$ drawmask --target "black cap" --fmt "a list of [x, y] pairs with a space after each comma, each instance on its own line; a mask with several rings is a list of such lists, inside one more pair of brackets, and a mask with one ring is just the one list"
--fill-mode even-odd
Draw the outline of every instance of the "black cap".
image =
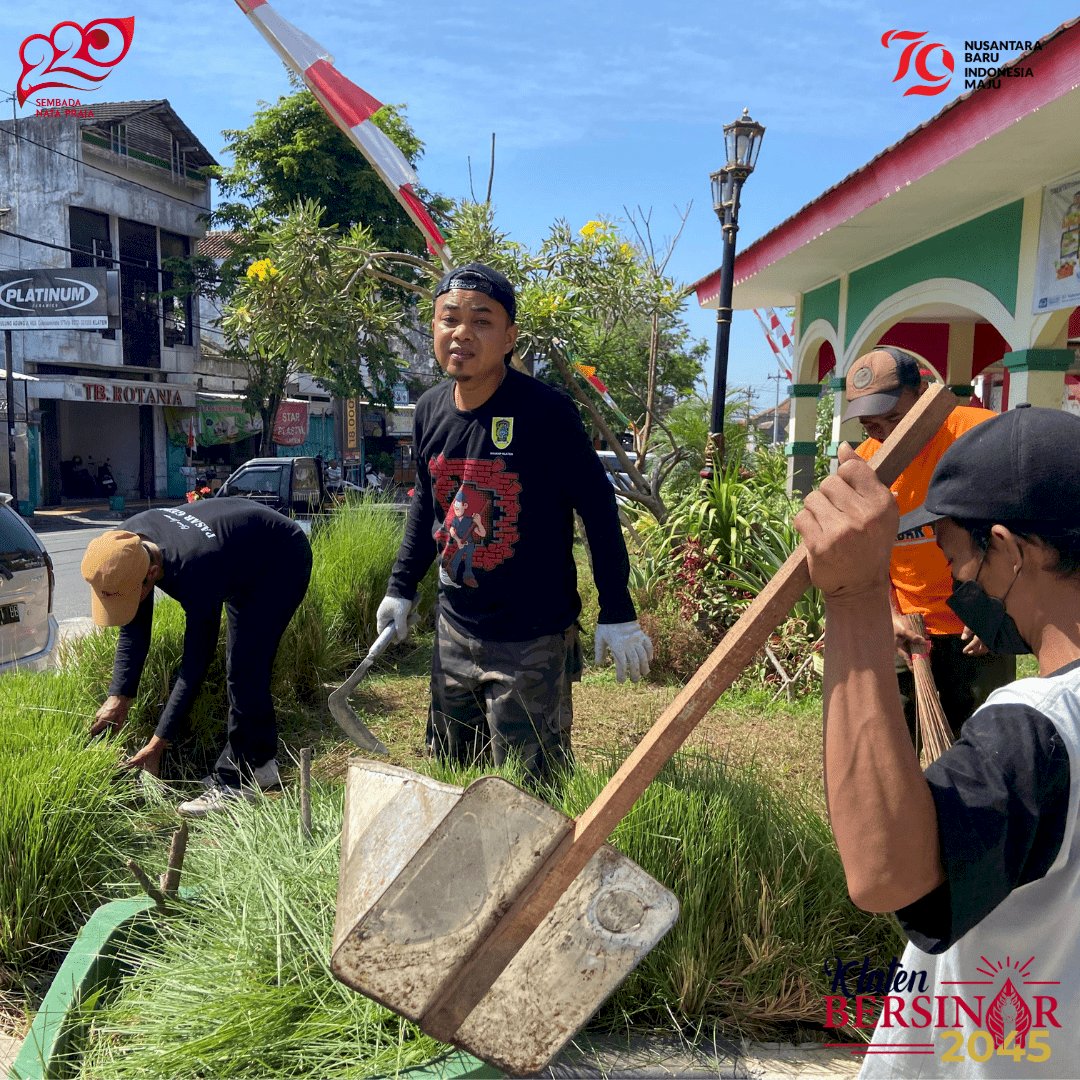
[[440, 279], [434, 294], [435, 298], [448, 292], [453, 289], [469, 290], [484, 293], [501, 304], [507, 312], [511, 323], [516, 322], [516, 301], [514, 287], [506, 276], [494, 269], [478, 262], [471, 262], [461, 267], [450, 270]]
[[945, 518], [1008, 524], [1012, 522], [1030, 525], [1080, 525], [1080, 416], [1050, 408], [1019, 407], [971, 428], [951, 445], [935, 467], [924, 505], [900, 517], [899, 533], [905, 533]]

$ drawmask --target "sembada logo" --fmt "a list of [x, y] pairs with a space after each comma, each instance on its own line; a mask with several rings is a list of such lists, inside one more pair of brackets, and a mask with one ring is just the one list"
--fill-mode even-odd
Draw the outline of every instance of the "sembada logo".
[[[48, 36], [37, 34], [29, 36], [22, 42], [19, 53], [22, 69], [17, 85], [17, 99], [20, 107], [35, 93], [54, 88], [66, 88], [84, 91], [95, 91], [127, 54], [133, 38], [135, 18], [100, 18], [82, 26], [69, 20], [57, 24]], [[80, 105], [78, 99], [49, 99], [38, 101], [39, 109]]]
[[[906, 30], [888, 30], [881, 37], [881, 45], [888, 50], [897, 44], [901, 49], [897, 69], [892, 81], [897, 82], [907, 77], [912, 68], [919, 81], [911, 84], [903, 91], [903, 96], [932, 96], [942, 93], [950, 84], [955, 68], [955, 61], [951, 52], [941, 42], [923, 42], [928, 33]], [[932, 63], [935, 69], [940, 65], [945, 71], [932, 70]]]

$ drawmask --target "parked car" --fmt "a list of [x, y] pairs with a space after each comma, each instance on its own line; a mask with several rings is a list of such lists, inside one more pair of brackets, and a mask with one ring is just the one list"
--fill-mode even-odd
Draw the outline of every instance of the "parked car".
[[15, 669], [41, 670], [48, 665], [57, 640], [58, 626], [52, 611], [55, 582], [52, 560], [39, 538], [13, 508], [11, 495], [0, 491], [0, 675]]
[[307, 517], [320, 512], [327, 506], [329, 499], [315, 459], [311, 457], [266, 457], [251, 459], [233, 472], [217, 491], [215, 497], [244, 497], [260, 502], [290, 517]]
[[[615, 452], [610, 450], [596, 451], [608, 474], [608, 479], [615, 488], [617, 493], [633, 487], [630, 478], [624, 469]], [[652, 455], [647, 455], [644, 464], [644, 474], [649, 475], [655, 466], [655, 460]], [[636, 459], [631, 448], [628, 452], [632, 461]]]

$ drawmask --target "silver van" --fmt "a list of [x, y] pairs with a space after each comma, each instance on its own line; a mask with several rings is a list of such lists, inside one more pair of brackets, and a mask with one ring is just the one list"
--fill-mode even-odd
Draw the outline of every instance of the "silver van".
[[13, 509], [11, 495], [0, 492], [0, 675], [15, 669], [41, 670], [47, 667], [57, 640], [58, 626], [52, 611], [55, 579], [51, 558], [36, 534]]

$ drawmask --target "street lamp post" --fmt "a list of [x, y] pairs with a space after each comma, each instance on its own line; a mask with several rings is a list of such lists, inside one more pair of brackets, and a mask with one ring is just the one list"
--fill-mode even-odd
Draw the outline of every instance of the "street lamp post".
[[736, 236], [738, 229], [739, 202], [742, 185], [754, 169], [765, 128], [749, 116], [748, 109], [744, 108], [742, 117], [724, 127], [727, 164], [711, 175], [713, 206], [723, 227], [724, 247], [717, 315], [717, 331], [709, 441], [706, 450], [706, 463], [701, 475], [707, 479], [713, 475], [713, 460], [717, 459], [722, 471], [724, 456], [724, 440], [723, 435], [731, 319]]
[[[17, 485], [15, 406], [12, 342], [12, 330], [4, 329], [5, 397], [8, 452], [8, 485], [16, 511], [19, 504]], [[10, 207], [2, 207], [0, 211], [0, 219], [5, 218], [10, 212]]]

